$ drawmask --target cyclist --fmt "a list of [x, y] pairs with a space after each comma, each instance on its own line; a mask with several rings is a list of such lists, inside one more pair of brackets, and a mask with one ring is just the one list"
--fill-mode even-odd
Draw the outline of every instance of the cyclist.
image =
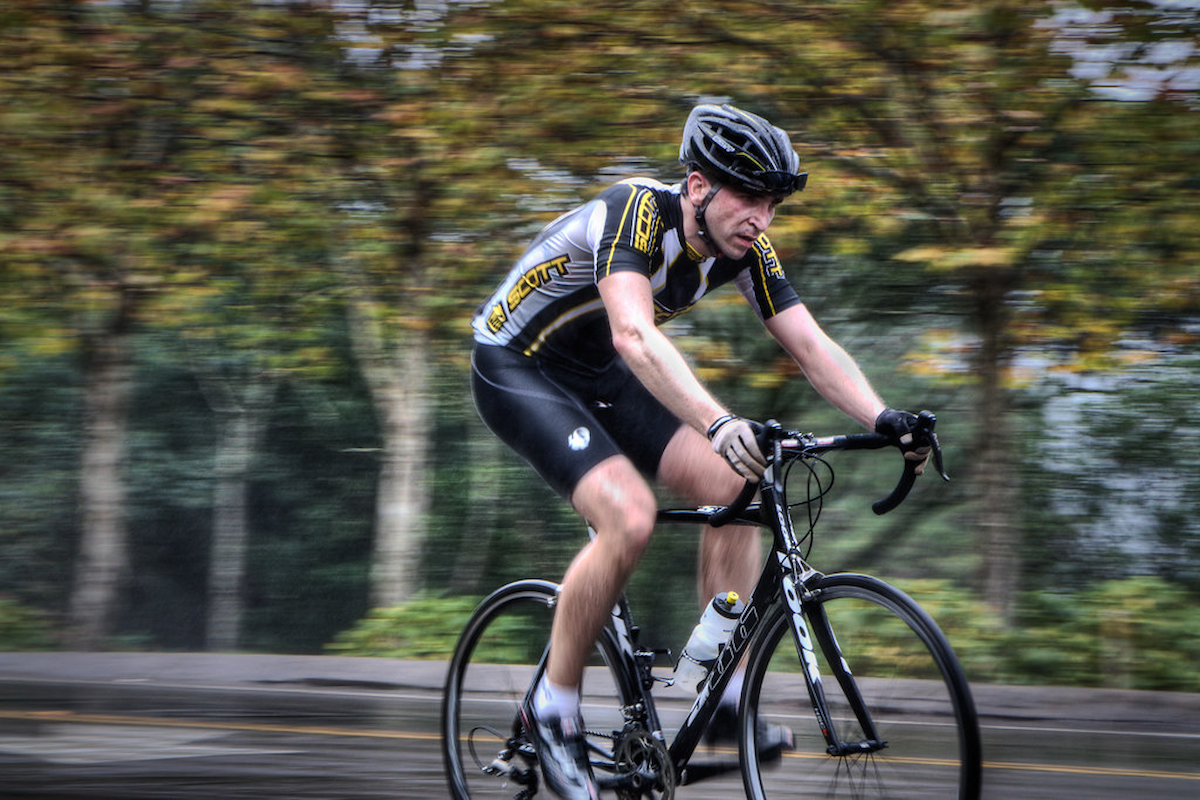
[[[648, 481], [656, 479], [696, 503], [725, 504], [737, 495], [745, 479], [758, 480], [766, 466], [749, 421], [731, 412], [702, 385], [672, 342], [658, 327], [725, 283], [736, 285], [773, 338], [794, 358], [815, 390], [854, 420], [909, 445], [905, 457], [923, 462], [928, 450], [911, 448], [914, 415], [886, 407], [852, 358], [821, 330], [790, 284], [765, 233], [781, 200], [804, 187], [807, 179], [787, 134], [760, 117], [728, 105], [702, 104], [690, 111], [679, 152], [687, 175], [673, 187], [643, 177], [622, 181], [550, 223], [540, 232], [475, 317], [472, 388], [483, 421], [576, 508], [596, 532], [567, 569], [554, 619], [547, 672], [521, 716], [534, 741], [548, 786], [563, 798], [595, 797], [596, 791], [582, 737], [578, 690], [586, 657], [648, 542], [658, 506]], [[700, 551], [699, 589], [702, 599], [731, 588], [748, 596], [761, 563], [757, 533], [746, 526], [704, 530]], [[709, 737], [733, 737], [732, 714], [716, 714]], [[736, 708], [737, 678], [722, 704]], [[780, 747], [790, 745], [790, 732], [779, 729]]]

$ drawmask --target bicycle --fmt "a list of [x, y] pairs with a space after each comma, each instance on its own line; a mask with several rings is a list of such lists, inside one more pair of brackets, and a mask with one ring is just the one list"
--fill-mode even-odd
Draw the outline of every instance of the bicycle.
[[[660, 522], [752, 523], [770, 528], [775, 545], [729, 639], [718, 655], [672, 740], [667, 741], [652, 688], [673, 682], [653, 672], [658, 651], [641, 646], [626, 597], [620, 597], [585, 675], [583, 712], [593, 769], [600, 789], [622, 798], [672, 798], [677, 787], [740, 768], [747, 797], [978, 797], [982, 780], [980, 731], [969, 684], [949, 642], [933, 620], [905, 593], [874, 577], [858, 574], [822, 574], [807, 562], [822, 502], [833, 483], [833, 467], [821, 456], [832, 451], [878, 449], [890, 445], [886, 437], [873, 433], [819, 437], [782, 428], [772, 421], [759, 436], [769, 464], [760, 485], [748, 483], [732, 505], [659, 510]], [[442, 709], [443, 753], [450, 789], [456, 798], [508, 797], [523, 800], [537, 796], [540, 778], [536, 754], [523, 732], [517, 708], [543, 671], [558, 585], [543, 580], [522, 580], [501, 587], [481, 602], [462, 632], [448, 669]], [[736, 665], [745, 658], [746, 672], [738, 712], [738, 758], [692, 759]], [[908, 460], [895, 490], [872, 506], [881, 515], [901, 503], [915, 482], [915, 463]], [[932, 413], [921, 412], [917, 437], [931, 447], [931, 462], [946, 481]], [[807, 497], [794, 503], [787, 500], [787, 480], [795, 464], [807, 467]], [[790, 727], [795, 741], [790, 749], [766, 747], [765, 721]], [[807, 507], [808, 525], [799, 534], [793, 520], [793, 508]]]

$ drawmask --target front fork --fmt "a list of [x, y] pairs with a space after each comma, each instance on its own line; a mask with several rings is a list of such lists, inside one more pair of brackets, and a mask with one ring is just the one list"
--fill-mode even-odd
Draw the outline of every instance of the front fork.
[[[786, 569], [782, 582], [784, 599], [789, 611], [790, 623], [797, 654], [803, 667], [805, 680], [814, 712], [830, 755], [839, 756], [877, 751], [887, 746], [880, 738], [852, 672], [841, 651], [822, 604], [818, 600], [821, 590], [807, 588], [823, 576], [805, 565], [802, 573]], [[816, 646], [820, 649], [831, 672], [860, 725], [864, 738], [857, 741], [843, 741], [839, 736], [830, 711], [817, 657]]]

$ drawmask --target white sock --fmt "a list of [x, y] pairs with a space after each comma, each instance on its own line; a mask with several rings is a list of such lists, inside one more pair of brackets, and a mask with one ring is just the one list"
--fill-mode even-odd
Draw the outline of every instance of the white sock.
[[539, 717], [557, 717], [561, 719], [569, 719], [578, 716], [580, 708], [579, 688], [575, 687], [564, 687], [553, 683], [544, 676], [534, 694], [534, 708]]
[[720, 705], [727, 706], [736, 709], [738, 706], [744, 682], [745, 673], [743, 668], [738, 668], [735, 671], [720, 700]]

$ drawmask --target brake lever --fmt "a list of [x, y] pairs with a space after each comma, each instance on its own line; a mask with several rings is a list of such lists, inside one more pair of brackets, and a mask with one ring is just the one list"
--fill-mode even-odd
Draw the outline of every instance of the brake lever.
[[[758, 482], [747, 481], [736, 499], [729, 505], [718, 510], [710, 515], [708, 523], [713, 528], [720, 527], [733, 521], [747, 510], [759, 488]], [[782, 429], [779, 423], [772, 419], [765, 423], [750, 422], [761, 451], [766, 452], [768, 448], [773, 449], [776, 464], [780, 457], [780, 438]]]
[[945, 482], [949, 482], [950, 478], [945, 470], [941, 447], [936, 434], [931, 434], [932, 459], [935, 467], [941, 477]]
[[931, 450], [931, 455], [934, 466], [944, 481], [949, 482], [950, 478], [945, 470], [941, 446], [936, 433], [933, 428], [936, 423], [936, 416], [928, 410], [918, 413], [917, 429], [923, 439], [929, 443]]

